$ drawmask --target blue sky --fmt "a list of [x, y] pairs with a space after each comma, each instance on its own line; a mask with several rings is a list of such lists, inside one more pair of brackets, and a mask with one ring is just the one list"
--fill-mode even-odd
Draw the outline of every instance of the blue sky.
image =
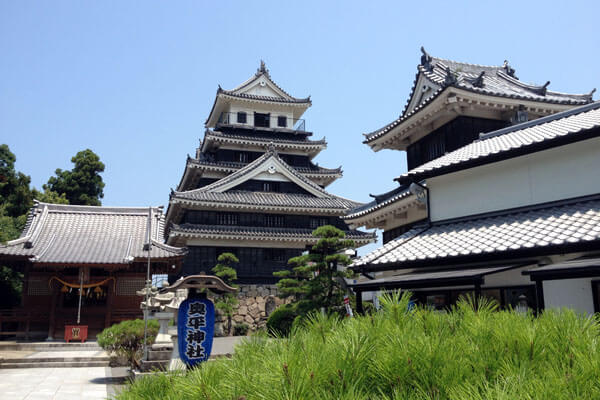
[[92, 148], [106, 165], [104, 205], [167, 205], [169, 192], [180, 180], [187, 154], [193, 154], [203, 133], [205, 120], [211, 108], [218, 83], [225, 89], [236, 86], [254, 73], [263, 58], [274, 80], [295, 97], [312, 96], [313, 106], [305, 115], [307, 126], [316, 139], [326, 136], [329, 147], [315, 159], [321, 166], [332, 167], [343, 166], [344, 177], [327, 188], [333, 193], [360, 201], [369, 201], [368, 193], [381, 193], [396, 186], [391, 179], [406, 170], [405, 153], [388, 151], [375, 153], [362, 143], [362, 134], [376, 129], [396, 118], [404, 106], [415, 75], [422, 45], [434, 56], [475, 63], [499, 65], [507, 58], [521, 80], [541, 84], [551, 80], [550, 90], [585, 93], [600, 85], [600, 36], [597, 29], [600, 3], [592, 1], [411, 2], [355, 1], [340, 2], [126, 1], [62, 1], [32, 2], [4, 0], [0, 4], [0, 143], [7, 143], [17, 156], [17, 168], [32, 177], [33, 184], [39, 188], [57, 168], [71, 169], [70, 159], [79, 149]]

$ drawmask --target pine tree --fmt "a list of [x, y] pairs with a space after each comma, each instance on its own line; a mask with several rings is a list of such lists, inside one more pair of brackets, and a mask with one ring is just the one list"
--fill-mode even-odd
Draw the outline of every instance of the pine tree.
[[308, 254], [292, 258], [287, 262], [293, 269], [275, 272], [275, 276], [281, 278], [277, 284], [283, 298], [293, 297], [293, 303], [297, 314], [304, 315], [311, 311], [323, 308], [328, 312], [343, 312], [343, 297], [345, 293], [343, 278], [353, 277], [353, 271], [341, 269], [338, 267], [350, 265], [351, 259], [341, 252], [345, 249], [354, 248], [354, 242], [345, 238], [344, 232], [330, 225], [326, 225], [315, 229], [312, 234], [319, 239]]
[[[237, 278], [237, 272], [231, 265], [239, 263], [238, 257], [231, 253], [221, 253], [217, 259], [217, 265], [212, 270], [216, 276], [222, 279], [227, 285], [234, 287], [238, 287], [233, 283]], [[226, 293], [219, 296], [215, 301], [215, 306], [223, 315], [227, 317], [227, 335], [231, 335], [232, 325], [232, 318], [237, 307], [238, 303], [235, 293]]]
[[64, 194], [70, 204], [83, 205], [93, 205], [97, 206], [101, 205], [100, 199], [104, 197], [103, 190], [105, 185], [100, 174], [105, 169], [105, 165], [101, 162], [99, 156], [89, 149], [87, 149], [77, 153], [71, 160], [75, 164], [71, 171], [58, 169], [54, 172], [56, 176], [50, 177], [47, 184], [42, 187], [46, 190], [50, 190], [59, 194]]

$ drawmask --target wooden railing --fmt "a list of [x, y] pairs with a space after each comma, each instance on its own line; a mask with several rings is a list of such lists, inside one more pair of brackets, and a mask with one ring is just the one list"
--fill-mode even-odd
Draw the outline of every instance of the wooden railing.
[[32, 322], [47, 322], [49, 318], [48, 314], [45, 312], [34, 312], [21, 309], [0, 309], [0, 336], [9, 336], [24, 335], [25, 339], [29, 339], [30, 329]]

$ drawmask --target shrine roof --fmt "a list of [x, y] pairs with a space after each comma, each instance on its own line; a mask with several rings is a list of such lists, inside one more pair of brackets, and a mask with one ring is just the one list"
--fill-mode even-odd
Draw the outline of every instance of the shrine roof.
[[600, 101], [592, 103], [538, 119], [480, 135], [480, 139], [456, 150], [413, 169], [395, 179], [403, 183], [420, 180], [430, 177], [441, 175], [455, 171], [527, 154], [577, 141], [600, 136]]
[[[483, 95], [513, 99], [517, 100], [577, 106], [592, 102], [595, 89], [587, 94], [570, 94], [548, 90], [549, 81], [542, 85], [528, 84], [520, 81], [515, 74], [515, 70], [506, 61], [500, 66], [487, 66], [454, 61], [432, 57], [422, 48], [423, 53], [412, 88], [405, 107], [400, 116], [395, 120], [381, 128], [365, 135], [364, 143], [369, 143], [385, 135], [394, 128], [422, 110], [448, 88], [456, 88]], [[428, 97], [419, 101], [413, 101], [419, 93], [418, 82], [428, 82], [433, 90]]]
[[580, 251], [591, 248], [600, 249], [600, 196], [590, 196], [585, 198], [571, 199], [515, 209], [477, 215], [446, 221], [435, 222], [429, 227], [416, 227], [356, 261], [353, 266], [359, 269], [372, 270], [389, 270], [406, 268], [448, 265], [481, 262], [506, 262], [511, 260]]
[[164, 219], [162, 208], [128, 207], [108, 207], [69, 205], [61, 205], [36, 202], [30, 211], [26, 225], [20, 237], [0, 246], [0, 257], [17, 257], [26, 258], [35, 263], [60, 264], [128, 264], [148, 257], [148, 251], [144, 249], [148, 241], [148, 225], [151, 224], [151, 246], [150, 256], [153, 261], [168, 261], [182, 258], [187, 253], [186, 249], [169, 246], [163, 243]]

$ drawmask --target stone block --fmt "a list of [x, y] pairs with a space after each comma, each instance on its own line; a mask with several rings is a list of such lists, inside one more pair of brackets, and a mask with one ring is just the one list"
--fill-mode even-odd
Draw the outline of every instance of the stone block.
[[246, 306], [240, 306], [237, 311], [238, 314], [243, 315], [247, 314], [248, 310], [248, 307]]
[[244, 318], [244, 322], [245, 322], [250, 325], [254, 323], [254, 319], [249, 315], [246, 315]]

